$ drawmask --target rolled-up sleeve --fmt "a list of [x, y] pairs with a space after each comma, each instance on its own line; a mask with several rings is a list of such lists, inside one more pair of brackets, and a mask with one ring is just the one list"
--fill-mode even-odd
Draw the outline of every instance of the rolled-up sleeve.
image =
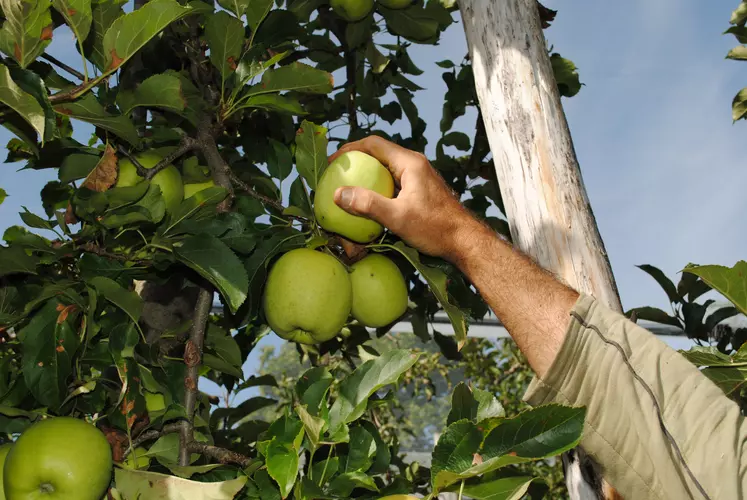
[[[582, 294], [571, 312], [572, 320], [562, 347], [551, 367], [542, 379], [535, 377], [523, 398], [533, 406], [554, 402], [574, 406], [585, 406], [587, 410], [582, 447], [603, 466], [605, 479], [621, 493], [626, 500], [655, 499], [742, 499], [747, 488], [745, 469], [745, 440], [747, 433], [739, 407], [683, 356], [646, 330], [588, 296]], [[696, 480], [708, 496], [701, 493]]]

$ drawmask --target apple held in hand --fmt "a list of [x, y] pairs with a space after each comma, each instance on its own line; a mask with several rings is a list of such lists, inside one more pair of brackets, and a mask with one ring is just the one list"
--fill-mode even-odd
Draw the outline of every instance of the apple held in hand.
[[352, 297], [350, 280], [346, 268], [333, 256], [317, 251], [304, 248], [289, 251], [278, 259], [269, 272], [263, 298], [263, 308], [269, 325], [281, 338], [305, 344], [317, 344], [335, 337], [340, 331], [350, 314]]
[[28, 428], [15, 443], [8, 454], [3, 474], [5, 494], [8, 500], [37, 500], [42, 499], [73, 500], [101, 500], [110, 484], [112, 465], [111, 449], [104, 435], [94, 426], [82, 420], [66, 417], [59, 417], [41, 421]]
[[[157, 173], [151, 180], [151, 183], [159, 186], [168, 210], [173, 211], [181, 202], [184, 198], [184, 188], [181, 175], [175, 166], [170, 165]], [[127, 187], [136, 185], [144, 179], [137, 174], [136, 166], [127, 158], [123, 158], [118, 161], [118, 167], [119, 171], [117, 180], [116, 187]], [[136, 156], [136, 158], [141, 165], [148, 169], [152, 168], [162, 159], [159, 155], [151, 153], [144, 153]]]
[[374, 0], [330, 0], [330, 5], [335, 12], [341, 17], [350, 22], [356, 22], [364, 18], [373, 10], [374, 4]]
[[380, 254], [371, 254], [351, 266], [350, 278], [352, 287], [352, 315], [364, 326], [375, 328], [382, 327], [390, 324], [403, 315], [407, 309], [408, 301], [408, 291], [404, 277], [395, 263], [385, 256]]
[[318, 183], [314, 200], [314, 212], [318, 223], [326, 230], [337, 233], [348, 239], [361, 243], [368, 243], [383, 233], [383, 227], [376, 222], [363, 217], [351, 215], [335, 204], [334, 195], [337, 188], [344, 186], [360, 186], [376, 192], [388, 198], [392, 197], [394, 193], [394, 181], [389, 171], [375, 158], [365, 153], [357, 151], [351, 151], [341, 155], [332, 162], [325, 171]]

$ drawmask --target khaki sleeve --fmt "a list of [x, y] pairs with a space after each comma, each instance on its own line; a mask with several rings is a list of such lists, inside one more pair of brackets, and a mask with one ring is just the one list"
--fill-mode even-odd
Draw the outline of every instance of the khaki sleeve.
[[745, 448], [747, 430], [738, 406], [692, 364], [654, 335], [588, 296], [581, 295], [571, 312], [572, 320], [560, 351], [546, 375], [532, 380], [524, 399], [534, 406], [553, 402], [573, 406], [585, 406], [587, 411], [582, 447], [604, 468], [604, 478], [628, 500], [661, 499], [704, 499], [735, 500], [744, 498], [747, 490]]

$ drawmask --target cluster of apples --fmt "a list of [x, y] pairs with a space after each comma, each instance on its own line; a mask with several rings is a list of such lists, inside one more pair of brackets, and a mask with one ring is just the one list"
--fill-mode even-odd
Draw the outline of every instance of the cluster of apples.
[[[204, 182], [183, 184], [182, 175], [174, 165], [169, 165], [154, 175], [150, 182], [160, 188], [167, 210], [172, 211], [184, 200], [207, 188], [215, 186], [212, 178]], [[135, 165], [127, 158], [121, 158], [118, 162], [118, 175], [115, 187], [130, 187], [142, 182], [143, 178], [138, 175]], [[150, 169], [159, 163], [162, 157], [154, 152], [146, 152], [136, 155], [137, 160], [145, 169]]]
[[[331, 339], [339, 333], [351, 315], [363, 326], [377, 328], [391, 324], [405, 313], [408, 303], [408, 289], [402, 273], [394, 262], [382, 254], [372, 253], [347, 268], [333, 254], [302, 247], [283, 254], [270, 269], [263, 298], [263, 307], [268, 324], [281, 338], [305, 344], [317, 344]], [[347, 213], [335, 204], [334, 195], [337, 188], [344, 186], [361, 186], [390, 198], [394, 195], [394, 182], [390, 173], [378, 160], [362, 152], [352, 151], [340, 156], [331, 163], [318, 182], [314, 202], [314, 213], [318, 224], [326, 230], [358, 243], [369, 243], [383, 233], [383, 227], [375, 221]]]
[[[350, 22], [357, 22], [364, 18], [373, 10], [374, 6], [375, 0], [330, 0], [330, 4], [333, 10], [342, 18]], [[390, 9], [402, 9], [411, 5], [415, 0], [377, 0], [378, 4]]]
[[0, 500], [33, 500], [45, 498], [52, 499], [101, 500], [109, 487], [113, 463], [110, 445], [101, 431], [94, 426], [82, 420], [68, 417], [57, 417], [36, 422], [24, 432], [15, 443], [8, 443], [0, 446]]

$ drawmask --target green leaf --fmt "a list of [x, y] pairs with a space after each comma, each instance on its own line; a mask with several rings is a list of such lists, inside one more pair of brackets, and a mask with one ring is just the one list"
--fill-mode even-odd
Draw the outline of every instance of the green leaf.
[[275, 94], [262, 94], [250, 97], [242, 102], [242, 104], [235, 109], [247, 109], [251, 108], [262, 109], [284, 113], [290, 113], [296, 115], [301, 115], [306, 114], [299, 101], [293, 97]]
[[666, 293], [671, 303], [680, 303], [681, 299], [674, 284], [672, 282], [661, 270], [651, 265], [639, 265], [638, 267], [653, 277]]
[[7, 196], [8, 196], [6, 191], [4, 189], [0, 188], [0, 205], [3, 203]]
[[315, 191], [318, 181], [328, 166], [327, 145], [327, 129], [310, 121], [304, 120], [298, 130], [296, 137], [296, 166], [299, 173], [306, 181], [311, 189]]
[[294, 486], [298, 472], [299, 458], [296, 450], [283, 443], [273, 439], [267, 449], [266, 460], [266, 464], [268, 473], [279, 485], [282, 497], [286, 498]]
[[258, 376], [253, 375], [237, 386], [236, 389], [237, 392], [248, 388], [259, 386], [265, 386], [278, 387], [278, 383], [274, 376], [269, 374]]
[[122, 4], [126, 3], [126, 0], [111, 0], [93, 3], [92, 10], [92, 22], [89, 34], [84, 43], [83, 48], [86, 58], [94, 64], [100, 71], [104, 71], [107, 61], [107, 54], [104, 47], [104, 36], [115, 20], [124, 15]]
[[733, 122], [744, 118], [747, 114], [747, 87], [739, 91], [735, 96], [732, 103], [732, 116]]
[[243, 378], [241, 350], [233, 337], [225, 330], [213, 324], [208, 324], [207, 333], [205, 339], [205, 352], [203, 355], [203, 364], [208, 367], [220, 372], [225, 373], [240, 379]]
[[35, 214], [31, 213], [24, 205], [23, 207], [24, 211], [19, 213], [19, 215], [23, 222], [28, 226], [32, 228], [43, 229], [51, 230], [53, 227], [52, 223]]
[[[577, 445], [582, 435], [585, 412], [585, 408], [574, 408], [551, 404], [538, 407], [522, 413], [512, 418], [501, 421], [484, 439], [478, 463], [460, 472], [446, 467], [432, 473], [432, 482], [434, 490], [438, 491], [458, 481], [480, 475], [508, 465], [517, 464], [557, 455], [564, 452]], [[459, 460], [456, 465], [462, 465], [464, 457], [460, 455], [454, 458]], [[436, 462], [434, 450], [434, 468]], [[452, 426], [466, 421], [459, 421]]]
[[236, 255], [223, 243], [217, 238], [206, 235], [188, 236], [179, 246], [175, 246], [174, 253], [178, 259], [193, 269], [216, 286], [226, 301], [231, 311], [235, 313], [238, 308], [246, 299], [248, 291], [248, 278], [243, 265]]
[[373, 478], [361, 472], [349, 472], [347, 473], [341, 474], [333, 479], [329, 486], [329, 492], [339, 497], [345, 498], [349, 498], [352, 491], [356, 488], [362, 488], [371, 491], [379, 491]]
[[162, 108], [178, 113], [186, 109], [186, 102], [182, 92], [181, 80], [172, 74], [158, 74], [149, 77], [143, 81], [133, 90], [120, 90], [117, 96], [117, 103], [123, 114], [127, 116], [137, 107]]
[[515, 476], [513, 477], [504, 477], [493, 480], [480, 482], [479, 484], [465, 486], [463, 490], [464, 495], [475, 500], [519, 500], [524, 498], [532, 483], [542, 483], [543, 479], [521, 476]]
[[120, 114], [114, 114], [107, 111], [98, 100], [93, 93], [88, 93], [81, 98], [73, 102], [55, 105], [54, 109], [58, 113], [87, 122], [107, 130], [124, 139], [133, 145], [137, 145], [140, 140], [137, 131], [135, 127], [128, 117]]
[[244, 419], [251, 414], [264, 408], [275, 405], [277, 401], [273, 399], [257, 396], [248, 399], [234, 408], [220, 408], [213, 411], [210, 418], [212, 428], [215, 428], [215, 423], [226, 417], [229, 428]]
[[732, 268], [716, 265], [710, 265], [687, 267], [683, 271], [699, 276], [704, 282], [730, 300], [741, 313], [747, 315], [747, 261], [738, 261]]
[[393, 383], [417, 361], [419, 354], [402, 349], [394, 349], [383, 354], [376, 359], [367, 361], [359, 366], [355, 371], [343, 380], [340, 386], [338, 398], [333, 405], [330, 411], [330, 435], [334, 436], [341, 431], [340, 427], [359, 418], [365, 410], [368, 398], [381, 388]]
[[438, 34], [439, 28], [439, 23], [424, 9], [420, 5], [416, 5], [403, 9], [389, 9], [381, 5], [377, 5], [377, 9], [382, 15], [386, 21], [387, 27], [392, 34], [399, 35], [409, 40], [416, 42], [423, 42], [431, 40]]
[[473, 464], [475, 454], [478, 450], [483, 437], [482, 433], [473, 422], [466, 420], [459, 420], [449, 425], [446, 430], [440, 437], [438, 442], [434, 448], [431, 467], [431, 476], [435, 490], [437, 486], [436, 478], [442, 470], [454, 473], [461, 473], [470, 468]]
[[72, 364], [79, 342], [77, 334], [69, 318], [69, 310], [54, 300], [50, 300], [34, 314], [30, 322], [18, 332], [18, 336], [23, 345], [23, 356], [22, 363], [24, 379], [28, 388], [40, 404], [56, 408], [61, 404], [67, 394], [68, 379], [72, 372]]
[[567, 97], [574, 97], [580, 90], [582, 85], [579, 79], [577, 68], [573, 62], [560, 56], [560, 54], [554, 53], [550, 56], [551, 64], [560, 95]]
[[713, 367], [730, 366], [733, 364], [732, 358], [721, 352], [716, 347], [696, 346], [687, 351], [681, 350], [679, 351], [684, 357], [697, 366]]
[[57, 181], [50, 181], [45, 186], [40, 193], [43, 207], [47, 216], [53, 216], [56, 210], [64, 210], [72, 196], [73, 190], [71, 186]]
[[399, 102], [402, 109], [407, 117], [411, 125], [411, 131], [412, 137], [418, 137], [424, 133], [426, 126], [425, 122], [419, 116], [418, 110], [412, 99], [412, 95], [408, 90], [402, 89], [394, 89], [394, 92]]
[[200, 482], [158, 473], [116, 467], [114, 471], [116, 488], [124, 500], [156, 498], [188, 500], [232, 500], [244, 486], [248, 479], [245, 475], [237, 478], [218, 482]]
[[451, 408], [447, 418], [447, 426], [464, 419], [471, 421], [475, 420], [477, 413], [477, 402], [474, 398], [470, 389], [464, 382], [460, 382], [453, 390]]
[[103, 52], [105, 56], [104, 73], [108, 74], [116, 70], [147, 43], [171, 23], [191, 13], [192, 8], [181, 6], [176, 0], [151, 0], [138, 9], [116, 19], [107, 30], [103, 40]]
[[376, 74], [382, 73], [386, 68], [390, 62], [389, 58], [383, 55], [377, 48], [372, 39], [368, 43], [366, 49], [366, 58], [371, 66], [371, 71]]
[[305, 433], [313, 449], [317, 448], [319, 444], [321, 434], [326, 422], [324, 419], [312, 415], [307, 411], [306, 406], [296, 405], [295, 408], [296, 413], [303, 424]]
[[741, 45], [730, 50], [727, 54], [726, 58], [736, 60], [747, 60], [747, 46]]
[[348, 453], [346, 458], [341, 465], [341, 470], [343, 473], [360, 471], [365, 472], [369, 469], [373, 462], [373, 458], [376, 453], [376, 443], [371, 433], [363, 427], [353, 427], [349, 433], [349, 440]]
[[266, 93], [288, 91], [317, 94], [326, 94], [332, 91], [334, 82], [331, 74], [300, 62], [296, 62], [274, 69], [269, 69], [263, 73], [260, 83], [247, 89], [245, 98]]
[[447, 289], [447, 275], [440, 269], [423, 264], [420, 260], [418, 252], [414, 249], [409, 247], [400, 241], [392, 245], [377, 245], [372, 248], [389, 248], [399, 252], [408, 259], [408, 260], [427, 282], [431, 290], [449, 317], [454, 330], [455, 336], [459, 349], [461, 349], [466, 341], [467, 335], [467, 327], [466, 318], [463, 312], [449, 300]]
[[9, 248], [4, 247], [0, 247], [0, 278], [12, 274], [37, 274], [36, 270], [36, 266], [40, 258], [27, 254], [22, 247], [14, 246]]
[[22, 90], [12, 79], [8, 67], [4, 66], [0, 66], [0, 102], [8, 106], [15, 111], [27, 122], [31, 125], [41, 138], [44, 138], [46, 119], [44, 110], [36, 99]]
[[732, 13], [730, 19], [730, 24], [739, 25], [743, 25], [747, 19], [747, 4], [743, 0]]
[[301, 400], [301, 404], [306, 406], [307, 411], [313, 416], [319, 416], [321, 408], [326, 408], [326, 395], [334, 379], [327, 369], [323, 367], [314, 367], [303, 373], [297, 382], [295, 388], [296, 393]]
[[256, 32], [259, 26], [269, 13], [273, 5], [273, 0], [242, 0], [246, 5], [246, 15], [247, 21], [253, 33]]
[[461, 132], [452, 132], [445, 135], [440, 141], [441, 144], [445, 146], [452, 146], [456, 147], [459, 151], [467, 151], [471, 148], [470, 140], [469, 136]]
[[82, 43], [87, 37], [90, 31], [92, 20], [91, 0], [53, 0], [53, 6], [63, 17], [77, 39]]
[[205, 35], [210, 51], [210, 60], [219, 71], [224, 85], [226, 80], [236, 69], [241, 56], [244, 40], [244, 24], [239, 20], [222, 10], [208, 17], [205, 29]]
[[632, 313], [635, 313], [637, 319], [642, 320], [651, 321], [662, 324], [667, 324], [678, 328], [682, 328], [682, 326], [677, 318], [670, 315], [658, 308], [645, 306], [645, 307], [633, 308], [625, 313], [626, 316], [630, 317]]
[[90, 279], [89, 284], [95, 288], [98, 294], [119, 308], [129, 316], [135, 324], [139, 321], [143, 306], [143, 299], [134, 291], [129, 291], [125, 289], [112, 279], [102, 276], [98, 276]]
[[204, 214], [212, 217], [215, 212], [214, 208], [227, 197], [228, 193], [226, 189], [219, 186], [215, 186], [203, 190], [196, 193], [182, 202], [176, 210], [169, 215], [168, 223], [163, 225], [159, 232], [161, 235], [176, 235], [184, 232], [185, 226], [185, 222], [189, 220], [199, 219], [201, 214]]
[[728, 396], [742, 389], [747, 381], [747, 367], [743, 366], [737, 366], [733, 367], [709, 367], [702, 370], [702, 373], [710, 379]]
[[268, 152], [267, 158], [268, 172], [274, 177], [280, 180], [284, 180], [292, 172], [292, 155], [290, 149], [284, 144], [274, 139], [268, 138], [270, 149]]
[[723, 33], [726, 34], [733, 34], [739, 43], [743, 44], [747, 43], [747, 27], [743, 26], [732, 26]]
[[30, 64], [40, 55], [51, 42], [54, 28], [51, 15], [49, 0], [1, 0], [0, 5], [5, 19], [0, 30], [0, 49], [9, 56], [14, 58], [23, 69]]

